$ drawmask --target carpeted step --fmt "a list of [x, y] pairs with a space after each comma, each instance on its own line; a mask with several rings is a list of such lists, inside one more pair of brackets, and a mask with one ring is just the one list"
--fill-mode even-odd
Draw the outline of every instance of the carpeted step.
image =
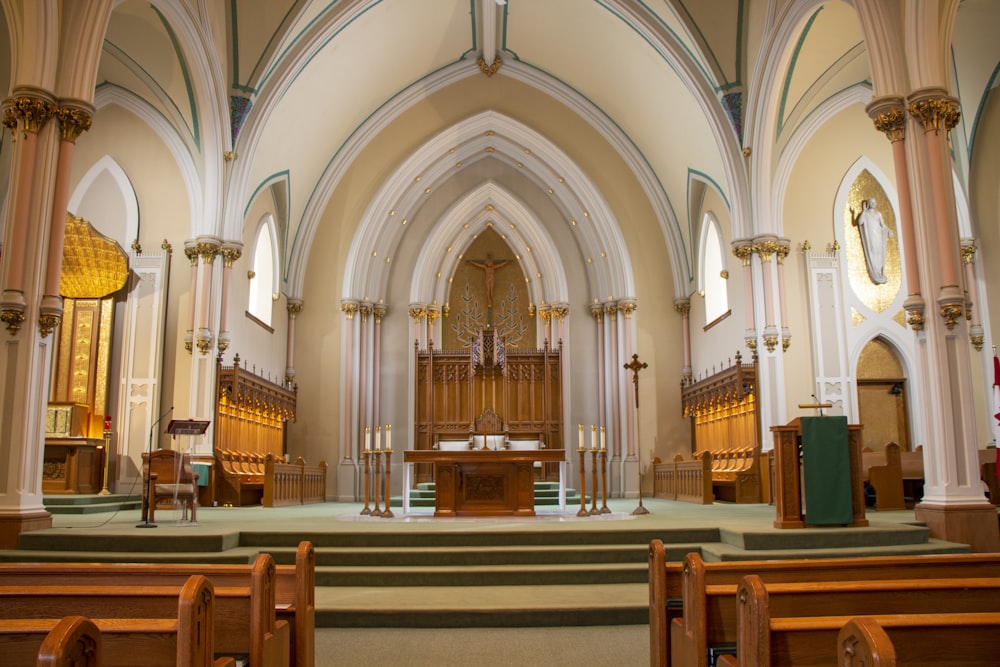
[[[413, 547], [401, 549], [393, 549], [357, 547], [324, 547], [316, 550], [316, 566], [357, 566], [366, 565], [387, 566], [443, 566], [553, 564], [620, 563], [646, 564], [648, 555], [648, 546], [639, 544], [616, 544], [612, 545], [520, 545], [492, 547], [488, 551], [473, 547]], [[284, 551], [283, 558], [294, 557], [294, 552], [290, 549]]]
[[648, 581], [648, 567], [646, 563], [595, 563], [589, 564], [527, 565], [508, 566], [500, 565], [430, 566], [422, 567], [394, 566], [344, 566], [316, 568], [316, 586], [351, 587], [377, 587], [381, 586], [402, 587], [491, 586], [518, 585], [524, 586], [587, 585], [599, 580], [600, 584], [621, 583], [642, 583]]
[[412, 627], [543, 627], [648, 624], [648, 585], [643, 583], [581, 585], [519, 586], [453, 586], [437, 588], [393, 587], [369, 588], [316, 588], [316, 627], [380, 627], [391, 628]]

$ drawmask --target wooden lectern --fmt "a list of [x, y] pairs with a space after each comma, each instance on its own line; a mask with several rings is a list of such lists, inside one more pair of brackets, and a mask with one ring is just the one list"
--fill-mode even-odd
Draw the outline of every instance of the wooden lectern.
[[[774, 439], [775, 493], [776, 519], [773, 525], [777, 528], [802, 528], [807, 526], [806, 516], [803, 512], [803, 478], [801, 462], [802, 458], [802, 418], [796, 418], [784, 426], [771, 427]], [[869, 525], [866, 518], [861, 463], [861, 425], [847, 425], [847, 447], [849, 460], [851, 517], [850, 522], [843, 525], [861, 527]]]

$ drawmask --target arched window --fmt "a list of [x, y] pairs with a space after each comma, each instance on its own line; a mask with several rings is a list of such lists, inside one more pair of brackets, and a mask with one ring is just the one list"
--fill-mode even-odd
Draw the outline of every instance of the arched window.
[[728, 301], [727, 282], [728, 273], [726, 271], [721, 236], [718, 224], [712, 215], [706, 214], [703, 223], [701, 262], [702, 271], [701, 282], [705, 300], [705, 312], [706, 324], [713, 323], [729, 311]]
[[254, 242], [252, 262], [253, 272], [250, 284], [248, 303], [248, 309], [249, 313], [270, 327], [275, 284], [276, 268], [273, 219], [268, 215], [260, 225]]

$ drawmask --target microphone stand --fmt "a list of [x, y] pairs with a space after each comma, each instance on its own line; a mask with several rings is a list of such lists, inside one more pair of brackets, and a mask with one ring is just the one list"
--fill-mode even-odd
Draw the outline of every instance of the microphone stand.
[[143, 509], [142, 523], [136, 525], [137, 528], [157, 528], [156, 524], [152, 523], [148, 520], [150, 507], [150, 503], [154, 501], [152, 494], [152, 472], [151, 468], [152, 460], [152, 453], [153, 433], [156, 427], [174, 408], [171, 406], [168, 410], [163, 413], [151, 426], [149, 437], [146, 466], [146, 474], [145, 503]]

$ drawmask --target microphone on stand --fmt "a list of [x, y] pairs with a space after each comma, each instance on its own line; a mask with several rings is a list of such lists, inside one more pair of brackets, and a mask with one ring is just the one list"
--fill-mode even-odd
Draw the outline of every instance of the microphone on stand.
[[157, 528], [156, 524], [152, 523], [148, 520], [150, 507], [149, 503], [153, 501], [151, 490], [152, 486], [151, 472], [153, 433], [157, 425], [169, 414], [173, 411], [174, 407], [173, 405], [156, 419], [150, 428], [146, 466], [146, 482], [142, 515], [143, 522], [135, 526], [138, 528]]

